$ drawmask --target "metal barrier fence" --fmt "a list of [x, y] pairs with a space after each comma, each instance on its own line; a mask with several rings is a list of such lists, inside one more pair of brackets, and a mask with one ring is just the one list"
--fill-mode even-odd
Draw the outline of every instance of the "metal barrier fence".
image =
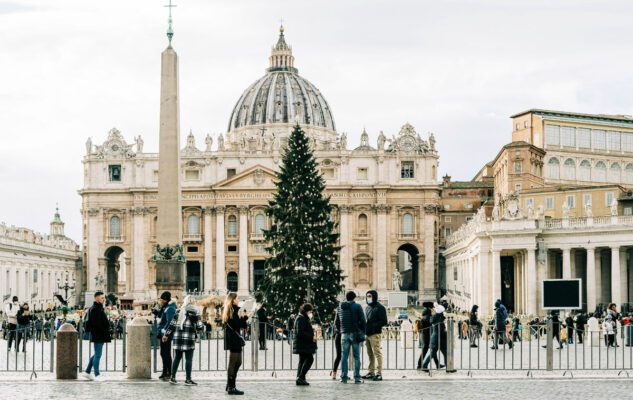
[[6, 338], [0, 347], [0, 372], [31, 372], [31, 377], [37, 377], [37, 372], [53, 372], [53, 364], [55, 344], [55, 338], [51, 331], [46, 334], [42, 331], [38, 332], [35, 328], [34, 323], [26, 327], [19, 327], [15, 329], [5, 331]]
[[[112, 333], [112, 338], [110, 343], [105, 343], [102, 352], [100, 367], [101, 372], [115, 371], [120, 372], [125, 372], [127, 365], [127, 324], [125, 319], [122, 319], [122, 332], [116, 332], [116, 327]], [[80, 320], [77, 325], [78, 337], [78, 359], [77, 363], [79, 371], [84, 370], [88, 363], [94, 349], [89, 340], [89, 333], [84, 331], [83, 322]]]

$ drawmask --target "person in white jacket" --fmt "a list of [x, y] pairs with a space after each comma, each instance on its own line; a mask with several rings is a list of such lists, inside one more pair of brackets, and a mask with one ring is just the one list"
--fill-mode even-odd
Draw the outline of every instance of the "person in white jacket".
[[12, 344], [15, 340], [16, 344], [15, 348], [17, 353], [18, 347], [17, 349], [18, 344], [16, 339], [17, 327], [17, 314], [20, 309], [20, 305], [17, 296], [13, 296], [11, 303], [6, 304], [5, 308], [5, 312], [7, 316], [8, 328], [8, 336], [7, 351], [10, 351]]
[[605, 339], [606, 346], [608, 347], [610, 346], [615, 347], [615, 324], [610, 314], [608, 314], [602, 324], [603, 332]]

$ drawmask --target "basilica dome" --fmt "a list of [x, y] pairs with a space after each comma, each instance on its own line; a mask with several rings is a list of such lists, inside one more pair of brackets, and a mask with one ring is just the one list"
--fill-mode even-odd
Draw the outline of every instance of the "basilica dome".
[[228, 132], [244, 127], [267, 124], [287, 124], [296, 122], [335, 131], [335, 123], [329, 105], [319, 90], [311, 83], [299, 75], [297, 70], [294, 66], [294, 60], [291, 47], [286, 44], [283, 27], [281, 27], [278, 42], [272, 49], [269, 68], [266, 70], [266, 74], [248, 87], [239, 98], [232, 112], [228, 128]]

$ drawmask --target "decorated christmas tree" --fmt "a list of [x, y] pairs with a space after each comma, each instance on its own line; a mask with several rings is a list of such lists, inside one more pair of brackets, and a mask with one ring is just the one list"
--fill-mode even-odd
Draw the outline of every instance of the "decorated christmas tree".
[[260, 285], [260, 298], [274, 316], [284, 318], [297, 311], [299, 306], [305, 301], [311, 302], [315, 307], [315, 314], [318, 318], [326, 320], [331, 318], [338, 303], [337, 297], [342, 290], [342, 275], [338, 262], [338, 234], [335, 229], [336, 225], [331, 216], [332, 208], [329, 197], [325, 196], [325, 182], [317, 168], [317, 164], [310, 147], [310, 140], [297, 124], [291, 134], [276, 183], [277, 191], [267, 208], [267, 212], [272, 221], [271, 229], [264, 231], [265, 238], [271, 245], [266, 249], [270, 256], [266, 261], [265, 275]]

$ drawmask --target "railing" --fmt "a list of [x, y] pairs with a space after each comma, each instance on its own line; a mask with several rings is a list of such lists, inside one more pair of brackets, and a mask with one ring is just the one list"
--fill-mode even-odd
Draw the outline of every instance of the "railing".
[[13, 329], [6, 329], [2, 331], [2, 339], [6, 339], [0, 341], [0, 372], [31, 372], [31, 378], [37, 377], [37, 372], [53, 372], [53, 364], [55, 344], [55, 337], [52, 329], [36, 329], [35, 324], [33, 323], [28, 326], [21, 327], [19, 326]]
[[120, 235], [118, 236], [107, 236], [106, 238], [106, 242], [113, 243], [120, 243], [125, 241], [125, 237]]
[[250, 240], [257, 241], [263, 241], [264, 239], [264, 234], [262, 233], [250, 233], [249, 236]]
[[200, 234], [183, 234], [183, 241], [186, 242], [198, 242], [202, 241], [202, 235]]

